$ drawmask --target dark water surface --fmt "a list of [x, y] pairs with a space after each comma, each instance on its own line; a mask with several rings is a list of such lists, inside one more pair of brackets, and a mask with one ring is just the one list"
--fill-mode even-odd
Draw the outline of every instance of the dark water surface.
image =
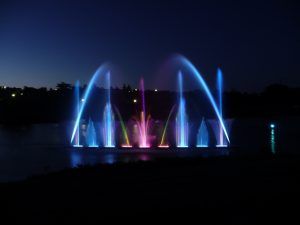
[[[137, 161], [147, 161], [165, 157], [189, 157], [219, 155], [223, 155], [229, 153], [225, 149], [217, 150], [213, 148], [205, 150], [197, 149], [165, 149], [159, 150], [117, 149], [105, 150], [101, 149], [73, 148], [69, 147], [69, 141], [68, 126], [65, 124], [36, 124], [31, 126], [14, 127], [0, 126], [0, 182], [24, 179], [29, 176], [60, 170], [66, 168], [76, 167], [82, 165], [103, 163], [112, 164], [116, 162], [122, 162], [127, 163]], [[239, 119], [234, 121], [231, 130], [231, 146], [234, 146], [233, 151], [241, 155], [248, 155], [257, 154], [265, 150], [290, 154], [299, 154], [298, 145], [300, 130], [300, 117], [292, 117], [274, 120], [260, 119]], [[276, 126], [272, 132], [269, 124], [273, 122]]]

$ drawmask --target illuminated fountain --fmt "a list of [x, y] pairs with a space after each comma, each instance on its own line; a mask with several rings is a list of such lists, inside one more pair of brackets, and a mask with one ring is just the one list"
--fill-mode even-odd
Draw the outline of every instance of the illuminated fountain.
[[188, 146], [188, 123], [186, 111], [185, 99], [183, 98], [182, 75], [181, 71], [178, 72], [179, 92], [179, 103], [178, 112], [176, 118], [176, 143], [178, 148], [187, 148]]
[[202, 118], [201, 124], [198, 131], [197, 136], [197, 147], [208, 147], [209, 141], [209, 135], [207, 126], [204, 118]]
[[98, 147], [97, 141], [97, 137], [96, 132], [93, 121], [90, 118], [89, 121], [87, 128], [86, 137], [86, 142], [88, 147]]
[[[79, 82], [77, 82], [74, 89], [76, 104], [76, 113], [77, 115], [71, 137], [71, 144], [75, 147], [82, 147], [80, 137], [85, 136], [86, 145], [89, 147], [97, 147], [103, 139], [103, 146], [107, 148], [114, 148], [116, 145], [116, 125], [114, 111], [118, 117], [122, 133], [122, 140], [119, 145], [122, 147], [132, 147], [133, 143], [137, 143], [139, 148], [151, 148], [151, 142], [155, 137], [150, 135], [150, 116], [146, 113], [145, 100], [144, 79], [140, 80], [141, 110], [134, 122], [134, 131], [129, 138], [125, 124], [119, 111], [115, 106], [114, 110], [111, 102], [110, 73], [105, 66], [100, 66], [90, 81], [82, 96], [80, 96], [80, 91]], [[189, 124], [186, 105], [186, 101], [183, 90], [183, 75], [189, 74], [193, 76], [199, 84], [215, 114], [216, 120], [208, 120], [202, 119], [201, 123], [196, 135], [196, 147], [208, 147], [210, 138], [207, 126], [207, 121], [211, 123], [216, 137], [216, 147], [227, 147], [230, 143], [228, 128], [230, 121], [224, 121], [223, 116], [223, 101], [222, 97], [223, 79], [221, 70], [218, 70], [217, 77], [217, 86], [218, 94], [215, 99], [204, 79], [193, 64], [186, 58], [182, 56], [178, 56], [174, 58], [181, 67], [178, 73], [178, 102], [177, 106], [171, 109], [167, 119], [163, 124], [163, 130], [158, 124], [158, 129], [163, 132], [158, 144], [158, 148], [169, 148], [169, 143], [174, 143], [167, 138], [169, 123], [174, 111], [175, 114], [175, 126], [176, 138], [175, 143], [178, 148], [189, 148], [189, 141], [194, 139], [191, 133], [193, 129], [189, 130]], [[105, 100], [103, 115], [100, 130], [96, 133], [95, 125], [90, 118], [87, 126], [86, 135], [80, 135], [80, 126], [83, 113], [93, 91], [93, 87], [100, 76], [105, 75], [105, 80], [107, 88], [107, 93]], [[101, 138], [97, 137], [100, 132]]]
[[[75, 94], [75, 107], [76, 114], [77, 116], [80, 110], [80, 85], [79, 81], [77, 81], [74, 88]], [[79, 126], [77, 126], [77, 128], [75, 130], [75, 134], [74, 145], [72, 146], [77, 147], [82, 147], [82, 145], [80, 145], [80, 133]]]
[[[221, 137], [224, 135], [226, 139], [227, 145], [230, 144], [230, 141], [228, 132], [225, 126], [224, 119], [223, 121], [222, 113], [220, 113], [220, 107], [222, 107], [223, 106], [219, 104], [219, 108], [209, 88], [204, 79], [200, 73], [194, 65], [188, 59], [181, 55], [177, 55], [174, 59], [182, 64], [196, 79], [199, 83], [210, 103], [216, 115], [219, 125], [220, 129], [219, 130], [219, 135], [221, 129], [223, 134], [219, 136]], [[223, 91], [219, 89], [219, 94]], [[221, 79], [220, 84], [222, 81]]]
[[[105, 71], [107, 71], [107, 64], [102, 64], [96, 71], [89, 82], [87, 87], [83, 95], [83, 102], [82, 100], [80, 105], [79, 96], [79, 82], [77, 86], [78, 86], [78, 96], [76, 93], [77, 109], [76, 108], [77, 113], [76, 118], [72, 133], [70, 141], [71, 144], [75, 142], [74, 147], [80, 147], [79, 142], [80, 121], [87, 103], [89, 99], [91, 93], [95, 83], [99, 77], [100, 75], [104, 74]], [[76, 137], [78, 135], [78, 141], [77, 143], [76, 141]]]
[[107, 93], [108, 91], [107, 98], [107, 102], [104, 109], [103, 118], [103, 137], [104, 147], [108, 148], [112, 148], [115, 147], [115, 122], [114, 115], [111, 104], [110, 95], [111, 95], [110, 90], [110, 73], [109, 71], [106, 75], [107, 87]]
[[137, 120], [136, 118], [136, 122], [138, 129], [139, 135], [138, 140], [140, 149], [141, 148], [148, 148], [150, 147], [148, 131], [149, 131], [149, 126], [150, 114], [146, 119], [146, 112], [145, 105], [144, 86], [144, 81], [142, 78], [140, 82], [142, 108], [140, 115], [140, 120]]
[[222, 119], [222, 123], [221, 123], [221, 120], [209, 120], [209, 122], [213, 130], [216, 140], [216, 147], [219, 147], [224, 148], [228, 147], [229, 141], [229, 140], [224, 137], [224, 133], [225, 134], [223, 127], [222, 129], [222, 124], [226, 127], [226, 132], [229, 133], [232, 121], [233, 120], [225, 120], [223, 117], [223, 101], [222, 97], [223, 81], [222, 71], [219, 69], [218, 68], [217, 77], [217, 87], [219, 111], [220, 115]]

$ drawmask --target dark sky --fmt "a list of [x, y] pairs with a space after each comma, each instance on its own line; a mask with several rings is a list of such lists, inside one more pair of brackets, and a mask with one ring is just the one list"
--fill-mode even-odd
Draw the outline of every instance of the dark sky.
[[211, 85], [214, 80], [217, 67], [221, 67], [225, 77], [227, 89], [235, 88], [239, 90], [254, 91], [259, 91], [270, 83], [281, 83], [294, 86], [300, 86], [300, 69], [298, 65], [300, 58], [300, 9], [298, 1], [279, 0], [223, 1], [200, 1], [179, 0], [165, 1], [161, 0], [141, 1], [65, 1], [61, 0], [29, 1], [2, 0], [0, 4], [0, 85], [17, 86], [41, 86], [54, 87], [56, 83], [62, 81], [74, 83], [77, 78], [83, 83], [87, 82], [94, 71], [102, 62], [109, 61], [116, 65], [122, 75], [114, 85], [119, 85], [126, 82], [135, 86], [138, 82], [140, 76], [144, 76], [147, 87], [151, 88], [156, 85], [153, 81], [158, 79], [155, 75], [161, 64], [173, 53], [180, 53], [192, 60]]

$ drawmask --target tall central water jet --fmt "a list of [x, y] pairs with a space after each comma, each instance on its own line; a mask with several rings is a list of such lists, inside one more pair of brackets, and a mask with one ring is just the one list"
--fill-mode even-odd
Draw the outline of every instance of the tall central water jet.
[[187, 148], [188, 146], [188, 123], [186, 111], [185, 100], [183, 96], [183, 89], [182, 74], [180, 70], [178, 73], [179, 97], [179, 103], [178, 112], [176, 118], [176, 139], [177, 147], [182, 148]]
[[104, 147], [110, 148], [115, 147], [115, 121], [113, 112], [111, 104], [111, 98], [110, 100], [111, 95], [110, 90], [110, 73], [109, 71], [106, 75], [107, 87], [107, 102], [104, 109], [103, 118], [103, 131], [104, 143]]
[[144, 88], [144, 81], [142, 78], [140, 82], [141, 95], [142, 109], [140, 115], [140, 121], [137, 121], [137, 124], [139, 132], [139, 147], [142, 148], [149, 148], [150, 146], [149, 142], [148, 141], [148, 132], [150, 116], [146, 117], [145, 101]]

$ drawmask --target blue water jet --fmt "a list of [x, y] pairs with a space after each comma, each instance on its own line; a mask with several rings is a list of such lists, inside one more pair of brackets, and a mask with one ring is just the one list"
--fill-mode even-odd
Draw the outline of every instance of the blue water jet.
[[83, 95], [83, 100], [79, 110], [77, 116], [73, 130], [71, 138], [70, 143], [73, 143], [74, 137], [75, 139], [76, 132], [79, 127], [80, 121], [84, 110], [87, 103], [89, 99], [90, 94], [95, 83], [99, 76], [106, 70], [107, 64], [102, 64], [96, 71], [92, 77]]
[[97, 137], [96, 132], [93, 121], [90, 118], [89, 121], [87, 128], [86, 137], [86, 142], [89, 148], [90, 147], [98, 147], [97, 141]]
[[186, 111], [185, 100], [183, 96], [183, 89], [182, 84], [183, 86], [182, 78], [182, 74], [180, 70], [178, 73], [179, 97], [179, 103], [178, 112], [176, 118], [176, 139], [177, 147], [182, 148], [187, 148], [188, 146], [188, 123]]
[[197, 147], [208, 147], [209, 141], [209, 135], [207, 126], [204, 118], [202, 118], [201, 124], [198, 131], [197, 136]]
[[[222, 97], [223, 91], [223, 75], [221, 69], [218, 69], [217, 74], [217, 88], [218, 92], [219, 110], [220, 116], [222, 119], [222, 121], [224, 121], [223, 116], [223, 101]], [[218, 139], [220, 139], [216, 142], [218, 142], [217, 147], [227, 147], [227, 145], [224, 141], [224, 133], [223, 131], [221, 122], [219, 120], [219, 132]], [[225, 126], [225, 123], [224, 124]]]
[[[80, 85], [79, 81], [76, 81], [74, 89], [75, 97], [75, 108], [76, 116], [77, 116], [80, 110]], [[80, 130], [78, 125], [77, 128], [75, 130], [75, 136], [74, 145], [72, 146], [77, 147], [82, 147], [82, 145], [80, 145]]]
[[103, 118], [103, 129], [104, 143], [104, 147], [110, 148], [115, 147], [115, 121], [113, 112], [111, 104], [110, 95], [111, 95], [110, 90], [110, 73], [109, 71], [106, 75], [107, 89], [107, 102], [104, 109]]
[[219, 109], [212, 95], [210, 90], [202, 76], [193, 64], [188, 59], [183, 56], [180, 55], [175, 58], [176, 59], [178, 60], [185, 65], [185, 67], [189, 69], [196, 78], [198, 82], [199, 82], [211, 104], [218, 119], [228, 142], [229, 144], [230, 142], [229, 136], [222, 117], [219, 111]]

